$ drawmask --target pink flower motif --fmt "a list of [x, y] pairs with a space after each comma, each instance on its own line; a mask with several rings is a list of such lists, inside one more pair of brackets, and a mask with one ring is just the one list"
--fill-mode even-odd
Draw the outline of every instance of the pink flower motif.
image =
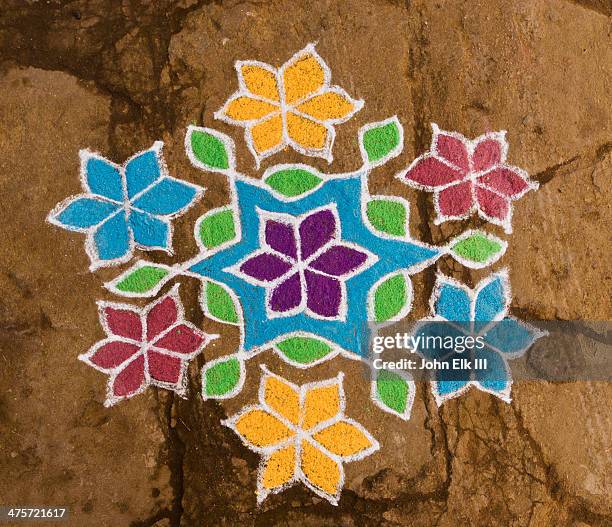
[[110, 406], [121, 400], [129, 398], [142, 392], [151, 384], [174, 391], [180, 395], [184, 395], [186, 390], [186, 372], [189, 360], [201, 352], [206, 345], [217, 336], [206, 334], [184, 319], [184, 312], [176, 286], [170, 293], [142, 309], [130, 305], [105, 302], [98, 302], [100, 321], [107, 335], [106, 339], [100, 341], [78, 358], [96, 369], [110, 375], [105, 405]]
[[398, 176], [406, 183], [420, 189], [435, 192], [434, 201], [437, 217], [434, 223], [438, 224], [448, 220], [468, 218], [472, 212], [477, 211], [480, 216], [490, 222], [504, 227], [506, 232], [511, 232], [511, 201], [519, 198], [532, 189], [537, 189], [537, 182], [531, 181], [524, 170], [506, 164], [508, 144], [505, 138], [505, 131], [487, 133], [471, 141], [457, 133], [440, 130], [436, 124], [432, 124], [433, 134], [431, 150], [415, 160], [403, 175]]
[[283, 214], [262, 212], [260, 220], [260, 243], [262, 248], [229, 270], [249, 283], [266, 288], [266, 305], [269, 317], [288, 316], [304, 312], [315, 318], [332, 319], [343, 319], [346, 314], [346, 281], [369, 267], [376, 261], [376, 257], [356, 244], [341, 242], [340, 223], [334, 207], [324, 207], [299, 217]]

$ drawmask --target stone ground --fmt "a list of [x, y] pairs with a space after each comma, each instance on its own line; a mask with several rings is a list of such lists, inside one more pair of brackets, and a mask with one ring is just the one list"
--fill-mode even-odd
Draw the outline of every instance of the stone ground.
[[[82, 238], [44, 223], [47, 212], [64, 197], [79, 191], [77, 150], [87, 146], [118, 162], [162, 138], [171, 174], [208, 186], [204, 200], [178, 221], [175, 236], [181, 260], [195, 253], [191, 225], [204, 211], [229, 201], [223, 176], [202, 174], [189, 166], [182, 144], [186, 125], [206, 123], [235, 137], [241, 171], [253, 171], [240, 130], [212, 120], [212, 114], [236, 88], [233, 60], [255, 58], [278, 65], [311, 40], [332, 69], [333, 80], [367, 105], [354, 119], [339, 128], [333, 172], [357, 166], [356, 131], [362, 125], [397, 113], [407, 133], [403, 156], [371, 176], [372, 191], [400, 194], [411, 201], [411, 233], [424, 241], [441, 243], [464, 229], [469, 222], [433, 226], [431, 195], [411, 190], [392, 179], [395, 172], [429, 147], [431, 121], [470, 136], [489, 130], [508, 129], [511, 162], [526, 169], [542, 188], [517, 202], [509, 252], [497, 266], [510, 266], [514, 297], [511, 311], [522, 318], [609, 320], [612, 141], [612, 3], [608, 0], [508, 0], [322, 1], [81, 0], [72, 2], [0, 0], [0, 189], [3, 232], [0, 259], [0, 505], [67, 505], [71, 510], [69, 525], [155, 527], [204, 525], [397, 526], [564, 526], [601, 527], [612, 524], [611, 417], [612, 386], [606, 383], [517, 383], [511, 405], [476, 391], [437, 408], [429, 392], [419, 385], [412, 419], [405, 424], [385, 414], [365, 415], [364, 403], [348, 409], [387, 446], [367, 462], [349, 465], [347, 487], [337, 508], [298, 486], [256, 507], [254, 495], [258, 457], [243, 447], [235, 435], [219, 423], [232, 406], [202, 401], [198, 394], [200, 358], [191, 368], [191, 398], [184, 400], [154, 389], [108, 410], [103, 407], [105, 377], [75, 359], [101, 336], [94, 300], [113, 297], [100, 286], [117, 271], [88, 272]], [[235, 350], [238, 334], [203, 318], [197, 302], [197, 285], [186, 281], [182, 290], [188, 318], [211, 332], [224, 333], [209, 353], [210, 357]], [[433, 283], [434, 269], [415, 278], [415, 317], [423, 314]], [[472, 284], [487, 273], [469, 272], [444, 259], [439, 268]], [[356, 399], [365, 396], [359, 372], [349, 373]], [[267, 365], [292, 377], [297, 375], [267, 356]], [[339, 359], [325, 369], [352, 368]], [[296, 158], [282, 154], [273, 163]]]

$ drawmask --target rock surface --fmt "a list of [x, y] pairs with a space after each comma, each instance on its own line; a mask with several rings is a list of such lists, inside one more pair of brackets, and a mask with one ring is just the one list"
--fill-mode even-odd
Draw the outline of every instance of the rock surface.
[[[510, 267], [514, 312], [523, 319], [610, 320], [610, 270], [607, 246], [611, 229], [612, 119], [612, 9], [607, 1], [522, 0], [410, 1], [357, 0], [305, 3], [292, 1], [248, 2], [75, 0], [67, 3], [0, 0], [0, 184], [4, 241], [0, 253], [0, 505], [66, 505], [71, 509], [70, 526], [161, 526], [222, 525], [603, 526], [612, 523], [610, 384], [518, 382], [510, 405], [476, 391], [437, 408], [430, 392], [420, 384], [411, 420], [405, 423], [374, 409], [359, 365], [341, 357], [306, 372], [285, 365], [269, 351], [249, 363], [250, 380], [239, 398], [223, 404], [201, 401], [199, 369], [206, 360], [232, 352], [238, 344], [238, 332], [204, 318], [197, 303], [198, 285], [185, 279], [181, 291], [189, 320], [222, 337], [191, 367], [188, 400], [154, 388], [109, 410], [104, 408], [105, 377], [75, 359], [102, 336], [95, 300], [114, 298], [100, 285], [118, 274], [116, 269], [89, 273], [82, 237], [52, 227], [43, 221], [55, 204], [78, 190], [78, 149], [88, 147], [118, 162], [162, 138], [170, 173], [209, 188], [203, 200], [175, 224], [176, 259], [154, 256], [160, 262], [180, 261], [196, 253], [192, 225], [205, 210], [230, 202], [224, 176], [196, 171], [183, 154], [184, 127], [192, 123], [211, 125], [236, 139], [239, 169], [258, 178], [240, 129], [213, 120], [213, 114], [237, 87], [233, 66], [236, 59], [259, 59], [277, 66], [311, 41], [332, 69], [332, 81], [367, 103], [354, 119], [338, 127], [333, 166], [314, 159], [305, 160], [324, 171], [343, 171], [359, 166], [356, 133], [361, 125], [397, 114], [405, 130], [404, 154], [371, 175], [370, 192], [401, 195], [410, 201], [410, 234], [429, 243], [443, 243], [479, 220], [434, 225], [431, 195], [405, 187], [393, 176], [430, 146], [430, 121], [469, 136], [507, 128], [511, 163], [526, 169], [542, 187], [515, 203], [512, 236], [488, 225], [489, 230], [509, 240], [509, 252], [493, 268]], [[348, 414], [364, 424], [382, 443], [381, 451], [361, 462], [347, 465], [347, 486], [337, 508], [298, 485], [255, 506], [257, 458], [220, 421], [254, 399], [259, 363], [297, 382], [332, 377], [340, 368], [350, 380]], [[424, 316], [436, 270], [427, 270], [414, 278], [415, 306], [410, 318]], [[446, 257], [439, 264], [440, 270], [473, 285], [490, 271], [468, 272]], [[262, 165], [305, 159], [285, 151]]]

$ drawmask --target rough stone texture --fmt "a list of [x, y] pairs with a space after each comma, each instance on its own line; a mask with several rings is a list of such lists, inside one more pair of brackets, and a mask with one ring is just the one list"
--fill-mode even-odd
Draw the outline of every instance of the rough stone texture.
[[[0, 503], [69, 505], [72, 525], [194, 526], [215, 525], [603, 526], [612, 523], [610, 385], [603, 383], [548, 384], [535, 382], [515, 384], [512, 405], [475, 391], [438, 409], [429, 392], [419, 385], [412, 419], [406, 424], [378, 411], [368, 400], [360, 365], [340, 358], [305, 373], [286, 366], [268, 351], [249, 363], [247, 383], [241, 397], [221, 405], [198, 398], [200, 358], [190, 369], [190, 399], [182, 400], [153, 390], [109, 410], [102, 408], [106, 378], [75, 359], [102, 335], [94, 300], [112, 297], [99, 286], [117, 271], [88, 272], [82, 237], [44, 225], [45, 214], [62, 198], [78, 191], [78, 148], [90, 147], [119, 162], [161, 138], [171, 173], [209, 188], [202, 202], [176, 223], [177, 261], [195, 254], [191, 225], [205, 210], [229, 202], [224, 177], [199, 172], [189, 165], [182, 148], [186, 124], [210, 124], [236, 138], [240, 170], [259, 178], [239, 129], [213, 121], [212, 115], [236, 88], [233, 61], [252, 57], [277, 65], [311, 41], [332, 68], [332, 79], [367, 104], [355, 118], [338, 128], [333, 164], [307, 159], [322, 170], [342, 171], [359, 166], [356, 133], [362, 124], [397, 114], [406, 131], [403, 156], [371, 174], [371, 192], [402, 195], [411, 202], [411, 235], [428, 242], [441, 243], [479, 220], [433, 226], [431, 195], [402, 186], [393, 176], [429, 146], [431, 121], [471, 136], [489, 130], [508, 129], [511, 163], [524, 167], [542, 186], [516, 203], [509, 253], [493, 268], [510, 267], [514, 296], [512, 311], [523, 318], [610, 320], [610, 190], [612, 130], [611, 2], [550, 0], [412, 1], [357, 0], [304, 2], [104, 1], [32, 2], [0, 0], [0, 185], [5, 242], [0, 248], [0, 479]], [[384, 446], [380, 452], [362, 462], [347, 465], [347, 487], [337, 508], [298, 486], [255, 506], [256, 457], [219, 421], [255, 398], [260, 362], [297, 382], [333, 376], [340, 368], [347, 374], [348, 414], [365, 424]], [[185, 280], [181, 290], [189, 320], [223, 336], [206, 352], [206, 360], [235, 350], [238, 331], [204, 319], [197, 304], [197, 284]], [[415, 276], [415, 307], [410, 318], [424, 316], [435, 270]], [[446, 257], [439, 270], [473, 284], [491, 271], [468, 272]], [[305, 160], [292, 153], [282, 153], [263, 164]]]

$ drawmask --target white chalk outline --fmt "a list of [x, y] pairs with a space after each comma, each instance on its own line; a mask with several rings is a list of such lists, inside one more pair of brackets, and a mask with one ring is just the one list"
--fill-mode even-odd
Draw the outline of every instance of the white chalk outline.
[[[262, 365], [263, 374], [260, 379], [258, 394], [259, 403], [246, 406], [236, 414], [221, 423], [235, 432], [247, 448], [262, 455], [258, 470], [257, 485], [257, 500], [259, 505], [269, 494], [277, 494], [299, 482], [301, 482], [317, 495], [327, 500], [333, 505], [337, 505], [344, 486], [344, 474], [343, 463], [361, 460], [378, 450], [380, 446], [377, 440], [359, 423], [345, 416], [345, 404], [346, 400], [343, 387], [343, 379], [344, 375], [341, 371], [333, 378], [309, 383], [298, 386], [275, 374], [268, 370], [266, 366]], [[236, 423], [246, 414], [254, 410], [263, 411], [276, 418], [294, 434], [289, 438], [274, 445], [263, 447], [251, 443], [237, 431]], [[301, 467], [301, 443], [306, 440], [312, 447], [317, 449], [336, 463], [340, 476], [336, 494], [330, 494], [313, 484], [304, 473]], [[371, 442], [369, 447], [349, 456], [340, 456], [332, 453], [314, 439], [314, 435], [339, 422], [345, 422], [355, 427]], [[338, 387], [339, 403], [339, 409], [335, 415], [307, 430], [302, 429], [302, 425], [305, 414], [305, 399], [308, 392], [313, 389], [323, 388], [334, 385]], [[291, 422], [267, 404], [265, 396], [266, 383], [269, 378], [274, 378], [292, 390], [299, 398], [299, 416], [297, 425]], [[295, 450], [295, 461], [293, 475], [288, 481], [277, 487], [271, 489], [264, 487], [262, 479], [266, 464], [272, 454], [277, 451], [292, 445]]]
[[[160, 250], [170, 255], [174, 254], [172, 245], [173, 227], [171, 220], [183, 214], [199, 200], [205, 191], [203, 187], [170, 176], [162, 153], [163, 141], [155, 141], [152, 147], [138, 152], [119, 165], [105, 158], [101, 154], [85, 149], [79, 150], [80, 164], [80, 180], [84, 193], [70, 196], [59, 203], [47, 216], [46, 221], [67, 230], [86, 233], [85, 249], [91, 263], [89, 268], [92, 272], [100, 268], [119, 265], [132, 259], [135, 248], [145, 251]], [[165, 179], [169, 179], [193, 189], [195, 193], [191, 201], [183, 207], [170, 214], [153, 214], [134, 206], [134, 202], [150, 190], [161, 183]], [[95, 234], [102, 224], [119, 214], [125, 214], [128, 236], [128, 251], [119, 258], [104, 260], [99, 258], [94, 241]], [[82, 198], [88, 198], [111, 203], [119, 207], [98, 224], [86, 228], [77, 228], [66, 225], [59, 221], [58, 217], [71, 203]], [[90, 159], [97, 159], [111, 166], [117, 170], [121, 178], [123, 195], [123, 201], [119, 202], [93, 193], [87, 181], [87, 165]], [[160, 174], [157, 179], [130, 198], [128, 196], [127, 183], [125, 171], [128, 164], [137, 157], [150, 151], [154, 152], [158, 165]], [[129, 223], [130, 214], [133, 209], [167, 224], [168, 228], [167, 232], [166, 247], [142, 245], [135, 241], [132, 229]]]
[[[233, 93], [219, 110], [214, 113], [214, 118], [233, 125], [245, 128], [245, 141], [255, 160], [255, 167], [259, 168], [261, 161], [289, 146], [301, 154], [312, 157], [321, 157], [330, 163], [334, 160], [332, 152], [336, 134], [335, 129], [332, 125], [344, 123], [363, 107], [365, 101], [353, 99], [344, 89], [336, 85], [331, 85], [331, 71], [325, 62], [316, 51], [314, 43], [310, 43], [305, 47], [297, 52], [287, 61], [277, 69], [266, 63], [254, 60], [235, 61], [235, 67], [238, 77], [239, 89]], [[284, 75], [287, 68], [292, 66], [304, 57], [311, 54], [319, 64], [323, 72], [324, 78], [322, 87], [299, 100], [289, 103], [285, 100]], [[342, 118], [334, 118], [323, 121], [298, 110], [299, 106], [317, 96], [329, 92], [333, 92], [343, 97], [352, 104], [353, 110]], [[327, 132], [325, 147], [319, 149], [303, 147], [289, 136], [287, 120], [288, 113], [301, 117], [326, 128]], [[242, 72], [243, 66], [253, 66], [262, 68], [275, 76], [279, 101], [270, 100], [254, 94], [249, 91], [244, 80]], [[233, 119], [226, 114], [227, 106], [238, 97], [246, 97], [268, 103], [279, 108], [258, 119], [243, 121]], [[281, 143], [263, 152], [258, 152], [255, 147], [251, 131], [253, 127], [275, 117], [280, 117], [282, 121]]]
[[[506, 164], [506, 160], [509, 147], [506, 137], [506, 131], [490, 132], [481, 135], [472, 140], [468, 139], [460, 133], [442, 130], [436, 123], [431, 123], [432, 129], [432, 143], [429, 151], [416, 158], [408, 167], [397, 174], [396, 178], [414, 188], [434, 193], [434, 208], [437, 216], [434, 220], [434, 224], [438, 225], [447, 221], [467, 219], [475, 212], [483, 219], [495, 225], [502, 226], [507, 234], [512, 233], [512, 216], [513, 210], [511, 202], [517, 200], [531, 190], [536, 190], [539, 185], [536, 181], [531, 180], [526, 171], [518, 167]], [[469, 167], [467, 174], [463, 179], [436, 187], [415, 182], [405, 176], [414, 169], [413, 168], [424, 159], [432, 157], [456, 171], [463, 172], [465, 171], [439, 155], [437, 149], [437, 141], [440, 134], [452, 137], [462, 142], [467, 150]], [[472, 203], [469, 210], [464, 215], [450, 216], [445, 215], [440, 211], [439, 196], [440, 191], [465, 182], [470, 182]], [[478, 179], [490, 172], [500, 168], [508, 169], [521, 177], [526, 184], [526, 188], [519, 193], [509, 197], [481, 183]], [[501, 161], [483, 171], [472, 171], [472, 158], [475, 150], [479, 143], [487, 140], [493, 140], [501, 145]], [[488, 215], [482, 211], [479, 202], [476, 198], [476, 187], [480, 187], [506, 200], [508, 204], [508, 213], [503, 220]]]
[[[97, 301], [100, 323], [107, 337], [94, 344], [89, 351], [77, 357], [93, 368], [110, 376], [107, 382], [107, 396], [104, 404], [107, 408], [120, 401], [131, 398], [143, 392], [151, 385], [166, 389], [174, 392], [184, 398], [187, 390], [187, 372], [189, 361], [203, 351], [206, 346], [220, 335], [207, 334], [185, 319], [184, 308], [179, 295], [179, 288], [180, 284], [176, 284], [168, 293], [143, 308], [128, 304], [101, 301]], [[155, 347], [155, 343], [175, 328], [182, 325], [186, 326], [204, 339], [201, 345], [196, 351], [188, 354], [178, 353], [162, 348]], [[138, 341], [113, 334], [108, 324], [105, 312], [107, 308], [134, 313], [140, 317], [142, 328], [142, 339]], [[150, 344], [147, 340], [147, 316], [152, 309], [168, 298], [172, 299], [176, 305], [177, 315], [175, 322], [163, 331], [156, 335]], [[110, 342], [120, 342], [141, 348], [122, 363], [114, 368], [103, 368], [95, 364], [91, 359], [98, 349]], [[126, 396], [116, 396], [113, 392], [113, 386], [116, 378], [129, 364], [141, 356], [144, 358], [144, 381], [138, 390]], [[181, 367], [177, 383], [170, 383], [157, 380], [152, 377], [149, 372], [147, 350], [171, 357], [180, 359]]]

